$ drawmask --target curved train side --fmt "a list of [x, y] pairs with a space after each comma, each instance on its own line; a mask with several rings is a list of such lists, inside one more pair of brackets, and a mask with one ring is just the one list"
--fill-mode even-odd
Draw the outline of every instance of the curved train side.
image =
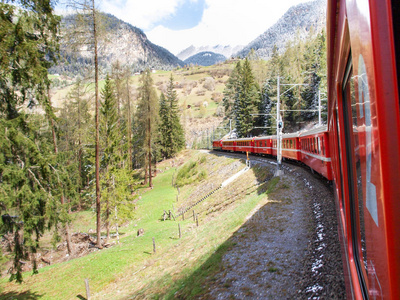
[[[333, 180], [331, 168], [331, 159], [329, 155], [329, 142], [327, 126], [321, 126], [308, 131], [299, 132], [288, 134], [283, 134], [282, 139], [282, 157], [291, 160], [298, 161], [303, 163], [329, 180]], [[277, 157], [277, 135], [270, 136], [265, 136], [249, 138], [231, 139], [213, 140], [213, 150], [247, 153]]]
[[[399, 93], [400, 71], [400, 6], [398, 0], [327, 0], [327, 43], [328, 115], [327, 126], [300, 133], [282, 136], [282, 156], [289, 159], [300, 161], [332, 181], [337, 211], [339, 240], [341, 245], [347, 296], [348, 299], [400, 299], [400, 97]], [[277, 156], [277, 140], [275, 135], [245, 139], [214, 141], [213, 149], [236, 152], [249, 152], [257, 154]]]

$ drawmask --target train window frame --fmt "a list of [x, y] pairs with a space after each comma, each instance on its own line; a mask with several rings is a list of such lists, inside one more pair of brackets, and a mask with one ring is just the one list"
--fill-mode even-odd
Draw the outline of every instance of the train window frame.
[[[368, 299], [368, 267], [364, 252], [366, 255], [366, 249], [363, 249], [362, 244], [362, 226], [359, 208], [360, 205], [358, 196], [360, 192], [357, 182], [356, 150], [354, 138], [353, 126], [352, 93], [352, 89], [355, 89], [353, 79], [353, 68], [351, 52], [350, 52], [343, 79], [342, 88], [342, 106], [344, 125], [345, 146], [344, 149], [347, 162], [347, 183], [349, 191], [349, 204], [350, 209], [349, 214], [352, 237], [351, 241], [354, 255], [354, 260], [364, 299]], [[364, 201], [362, 196], [361, 202]]]

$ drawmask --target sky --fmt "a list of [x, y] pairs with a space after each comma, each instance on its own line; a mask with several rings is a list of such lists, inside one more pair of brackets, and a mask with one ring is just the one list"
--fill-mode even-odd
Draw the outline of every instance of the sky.
[[167, 49], [175, 55], [189, 46], [204, 46], [227, 45], [234, 46], [241, 45], [245, 46], [273, 25], [290, 7], [311, 0], [100, 0], [99, 5], [100, 10], [111, 14], [143, 30], [151, 42]]

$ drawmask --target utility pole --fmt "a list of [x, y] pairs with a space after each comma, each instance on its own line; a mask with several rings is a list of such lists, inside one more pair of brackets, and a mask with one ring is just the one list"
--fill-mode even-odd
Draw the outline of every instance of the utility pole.
[[318, 117], [319, 123], [318, 123], [320, 127], [322, 125], [321, 112], [321, 99], [320, 90], [318, 90]]
[[277, 122], [276, 126], [277, 130], [277, 169], [275, 173], [275, 176], [279, 176], [283, 175], [283, 172], [281, 167], [282, 157], [282, 126], [283, 124], [282, 119], [280, 113], [280, 78], [278, 75], [277, 80], [277, 113], [276, 122]]

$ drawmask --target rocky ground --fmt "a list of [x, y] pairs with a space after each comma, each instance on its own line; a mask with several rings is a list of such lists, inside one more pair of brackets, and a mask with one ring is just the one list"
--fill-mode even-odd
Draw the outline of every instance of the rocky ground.
[[[337, 231], [336, 213], [332, 191], [327, 182], [311, 173], [303, 167], [291, 164], [284, 164], [284, 173], [279, 182], [280, 187], [269, 195], [270, 202], [254, 211], [245, 224], [234, 234], [231, 241], [234, 246], [224, 255], [222, 271], [209, 280], [210, 284], [203, 288], [207, 291], [203, 294], [202, 299], [345, 299], [345, 294], [342, 263]], [[262, 164], [269, 168], [276, 168], [272, 160], [257, 157], [251, 159], [253, 164]]]

